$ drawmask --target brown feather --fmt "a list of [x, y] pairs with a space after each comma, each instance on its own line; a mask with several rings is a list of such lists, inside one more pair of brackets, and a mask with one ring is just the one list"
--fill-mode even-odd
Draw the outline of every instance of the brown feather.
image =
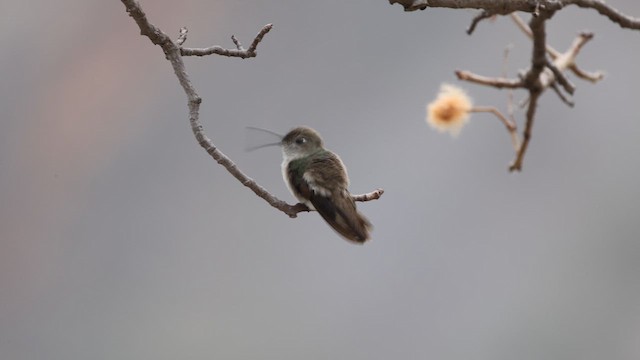
[[[337, 155], [327, 150], [323, 150], [314, 155], [306, 164], [289, 164], [289, 178], [299, 194], [310, 202], [328, 224], [346, 239], [357, 242], [362, 243], [368, 239], [371, 226], [368, 220], [357, 211], [355, 203], [347, 189], [348, 178], [342, 162]], [[299, 171], [303, 172], [300, 177]]]

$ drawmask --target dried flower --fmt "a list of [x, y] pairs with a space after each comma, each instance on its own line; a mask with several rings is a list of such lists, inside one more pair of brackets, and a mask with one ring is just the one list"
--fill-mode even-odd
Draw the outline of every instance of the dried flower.
[[460, 88], [447, 84], [442, 84], [440, 91], [436, 99], [427, 105], [427, 123], [432, 127], [441, 132], [447, 131], [453, 136], [457, 136], [462, 128], [469, 119], [469, 113], [472, 108], [472, 102], [468, 95]]

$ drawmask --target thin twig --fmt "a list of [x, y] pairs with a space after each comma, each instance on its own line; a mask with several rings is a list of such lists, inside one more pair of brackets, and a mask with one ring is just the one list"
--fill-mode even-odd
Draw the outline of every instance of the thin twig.
[[526, 117], [525, 128], [523, 132], [523, 140], [518, 151], [517, 151], [515, 159], [508, 169], [511, 171], [521, 171], [522, 167], [523, 160], [531, 137], [531, 132], [533, 124], [535, 117], [535, 113], [540, 92], [533, 92], [529, 98], [529, 106], [527, 110]]
[[550, 86], [558, 96], [566, 105], [570, 107], [574, 107], [575, 105], [575, 103], [571, 100], [566, 97], [559, 88], [556, 83], [552, 83]]
[[187, 39], [187, 36], [188, 30], [186, 27], [182, 27], [181, 29], [180, 27], [178, 39], [177, 38], [176, 43], [178, 46], [182, 46]]
[[223, 56], [244, 58], [251, 58], [257, 56], [256, 50], [258, 45], [266, 34], [272, 29], [272, 24], [266, 24], [256, 36], [249, 48], [245, 50], [238, 46], [239, 42], [234, 44], [236, 45], [236, 49], [226, 49], [219, 46], [214, 46], [206, 48], [181, 48], [180, 51], [182, 56], [206, 56], [214, 54]]
[[483, 20], [491, 17], [496, 15], [496, 13], [491, 11], [483, 10], [473, 18], [471, 23], [468, 29], [467, 30], [467, 34], [470, 35], [473, 33], [478, 23]]
[[[514, 93], [513, 89], [507, 89], [507, 112], [510, 120], [515, 126], [514, 108], [513, 103], [514, 99], [513, 93]], [[513, 46], [514, 45], [510, 44], [505, 47], [503, 55], [503, 66], [501, 75], [504, 79], [507, 75], [508, 71], [508, 63], [510, 51]], [[519, 147], [519, 140], [518, 145]]]
[[235, 36], [236, 35], [232, 35], [231, 38], [233, 42], [236, 45], [236, 49], [240, 51], [244, 50], [241, 43], [240, 42]]
[[563, 2], [567, 5], [572, 4], [582, 8], [592, 8], [602, 15], [608, 17], [613, 22], [618, 24], [623, 28], [636, 29], [640, 29], [640, 18], [636, 18], [628, 16], [608, 5], [603, 0], [566, 0]]
[[385, 191], [381, 188], [379, 188], [369, 193], [358, 195], [352, 195], [353, 200], [359, 202], [364, 202], [379, 199]]
[[[533, 38], [533, 34], [532, 34], [531, 30], [524, 20], [516, 13], [513, 13], [509, 15], [520, 30], [531, 39]], [[546, 50], [549, 55], [554, 60], [562, 54], [550, 45], [546, 45]]]
[[470, 112], [475, 112], [477, 113], [482, 112], [491, 113], [495, 115], [505, 126], [511, 137], [512, 144], [516, 153], [520, 147], [520, 140], [517, 133], [517, 127], [515, 123], [504, 116], [497, 108], [489, 106], [478, 106], [470, 109]]
[[455, 73], [459, 80], [463, 80], [478, 84], [496, 87], [497, 88], [511, 88], [509, 89], [522, 88], [524, 85], [523, 80], [521, 79], [497, 78], [481, 76], [468, 71], [456, 70]]
[[546, 66], [550, 69], [554, 76], [556, 81], [563, 87], [566, 92], [572, 95], [575, 91], [575, 86], [569, 81], [558, 67], [553, 63], [547, 59]]
[[576, 64], [573, 64], [569, 66], [569, 68], [576, 76], [584, 80], [589, 81], [593, 83], [595, 83], [603, 79], [604, 77], [604, 73], [600, 71], [592, 72], [585, 71], [579, 68]]

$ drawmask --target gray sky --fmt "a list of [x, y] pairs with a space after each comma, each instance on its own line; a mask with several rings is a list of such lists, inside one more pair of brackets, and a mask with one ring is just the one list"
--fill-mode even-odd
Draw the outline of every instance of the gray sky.
[[[357, 247], [339, 238], [316, 213], [302, 214], [294, 220], [268, 206], [229, 175], [196, 144], [188, 123], [185, 97], [160, 49], [143, 38], [119, 1], [60, 1], [13, 2], [0, 5], [0, 67], [2, 73], [0, 139], [0, 356], [4, 359], [466, 359], [638, 359], [640, 355], [640, 159], [640, 117], [637, 112], [640, 50], [640, 32], [621, 29], [594, 12], [571, 7], [555, 15], [548, 27], [548, 37], [555, 48], [565, 49], [581, 29], [597, 34], [580, 55], [579, 64], [587, 70], [605, 70], [607, 79], [595, 85], [574, 78], [576, 108], [568, 108], [551, 92], [542, 97], [523, 173], [507, 173], [513, 150], [503, 126], [488, 114], [475, 114], [456, 140], [425, 125], [425, 107], [445, 81], [464, 87], [477, 104], [506, 108], [507, 93], [455, 81], [453, 70], [464, 69], [487, 75], [500, 75], [504, 47], [513, 44], [508, 64], [510, 75], [526, 67], [531, 45], [506, 17], [481, 23], [471, 38], [464, 33], [475, 12], [434, 9], [409, 14], [385, 1], [231, 1], [141, 2], [153, 24], [174, 35], [182, 25], [189, 27], [188, 47], [231, 46], [233, 33], [247, 46], [263, 24], [274, 23], [255, 59], [187, 58], [186, 67], [203, 100], [201, 117], [208, 136], [250, 176], [278, 196], [292, 202], [280, 174], [281, 153], [275, 148], [246, 153], [246, 126], [260, 126], [282, 133], [299, 124], [314, 127], [347, 165], [354, 194], [385, 188], [382, 199], [358, 205], [375, 226], [371, 242]], [[608, 2], [630, 15], [640, 16], [640, 2], [630, 0]]]

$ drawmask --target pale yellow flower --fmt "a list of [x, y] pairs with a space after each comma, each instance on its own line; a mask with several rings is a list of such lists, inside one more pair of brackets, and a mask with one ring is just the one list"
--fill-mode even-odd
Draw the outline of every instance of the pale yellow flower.
[[442, 84], [440, 91], [435, 100], [427, 105], [427, 123], [432, 127], [441, 132], [447, 131], [453, 136], [457, 136], [462, 128], [468, 121], [469, 117], [469, 113], [472, 108], [472, 101], [463, 89], [447, 84]]

